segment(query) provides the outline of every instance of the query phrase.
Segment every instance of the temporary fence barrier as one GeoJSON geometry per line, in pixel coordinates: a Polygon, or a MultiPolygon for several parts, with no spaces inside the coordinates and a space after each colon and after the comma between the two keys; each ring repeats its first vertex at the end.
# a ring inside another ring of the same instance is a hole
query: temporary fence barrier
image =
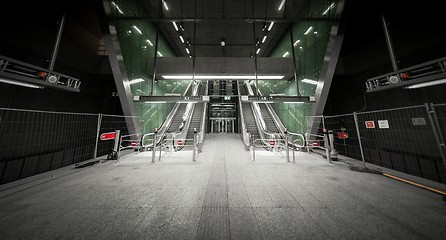
{"type": "Polygon", "coordinates": [[[103,156],[109,154],[113,148],[114,141],[110,140],[101,140],[100,137],[103,133],[114,132],[119,129],[122,135],[129,134],[126,126],[125,119],[130,117],[125,116],[98,114],[43,111],[22,109],[0,108],[0,184],[6,183],[73,164],[79,163],[88,160],[94,159],[98,156],[103,156]]]}
{"type": "Polygon", "coordinates": [[[332,116],[323,116],[323,122],[327,131],[333,131],[333,148],[341,155],[369,163],[441,183],[446,183],[446,152],[445,148],[446,114],[446,104],[426,104],[416,106],[347,114],[332,116]]]}

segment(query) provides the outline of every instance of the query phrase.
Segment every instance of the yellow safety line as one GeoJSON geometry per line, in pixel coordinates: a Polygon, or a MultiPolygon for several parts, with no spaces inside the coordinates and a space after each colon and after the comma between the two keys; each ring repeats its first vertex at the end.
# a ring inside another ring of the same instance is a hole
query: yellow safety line
{"type": "Polygon", "coordinates": [[[391,178],[405,182],[422,188],[438,193],[443,195],[446,196],[446,192],[440,191],[440,190],[425,186],[411,181],[394,176],[386,173],[383,173],[383,175],[391,178]]]}

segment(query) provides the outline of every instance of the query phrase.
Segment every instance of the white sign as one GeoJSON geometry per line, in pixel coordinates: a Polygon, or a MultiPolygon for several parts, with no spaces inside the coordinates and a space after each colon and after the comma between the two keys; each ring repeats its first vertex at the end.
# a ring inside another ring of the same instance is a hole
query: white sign
{"type": "Polygon", "coordinates": [[[412,121],[413,125],[427,125],[425,118],[421,117],[419,118],[412,118],[412,121]]]}
{"type": "Polygon", "coordinates": [[[378,120],[378,126],[380,129],[383,128],[389,128],[389,125],[388,120],[378,120]]]}

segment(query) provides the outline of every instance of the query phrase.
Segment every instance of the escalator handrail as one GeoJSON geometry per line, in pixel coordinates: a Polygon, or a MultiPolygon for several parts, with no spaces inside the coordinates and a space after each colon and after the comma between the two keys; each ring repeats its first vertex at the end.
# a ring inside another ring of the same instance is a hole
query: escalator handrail
{"type": "MultiPolygon", "coordinates": [[[[250,147],[250,134],[247,130],[246,126],[245,121],[243,110],[242,102],[241,101],[241,97],[238,98],[239,104],[239,112],[241,120],[240,122],[241,122],[242,140],[242,141],[247,149],[248,148],[250,147]]],[[[238,82],[237,84],[237,91],[240,96],[240,86],[238,82]]]]}
{"type": "MultiPolygon", "coordinates": [[[[173,133],[173,139],[175,139],[174,143],[177,144],[178,140],[183,140],[184,143],[189,129],[189,128],[192,117],[192,115],[194,112],[196,103],[187,103],[186,107],[185,112],[182,117],[182,122],[183,126],[179,129],[173,133]]],[[[202,83],[199,81],[194,81],[190,84],[194,84],[192,91],[192,96],[196,96],[198,92],[199,87],[202,83]]]]}
{"type": "MultiPolygon", "coordinates": [[[[285,129],[286,129],[280,118],[278,116],[274,109],[272,108],[271,104],[267,103],[265,103],[267,110],[272,118],[274,122],[274,123],[280,132],[282,139],[285,134],[285,129]]],[[[257,90],[261,96],[262,94],[262,93],[259,88],[257,90]]]]}
{"type": "MultiPolygon", "coordinates": [[[[206,131],[206,126],[207,110],[208,104],[206,103],[202,103],[204,104],[203,107],[202,119],[201,119],[199,135],[198,139],[198,143],[199,145],[203,144],[206,131]]],[[[208,86],[209,80],[208,82],[207,80],[205,85],[202,83],[205,88],[205,95],[208,95],[208,86]]]]}

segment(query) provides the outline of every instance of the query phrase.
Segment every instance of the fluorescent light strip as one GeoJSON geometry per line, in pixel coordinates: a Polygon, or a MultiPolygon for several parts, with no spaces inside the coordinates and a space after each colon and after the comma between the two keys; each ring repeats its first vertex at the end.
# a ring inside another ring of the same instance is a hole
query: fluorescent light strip
{"type": "Polygon", "coordinates": [[[150,44],[150,46],[153,46],[152,42],[150,40],[146,39],[146,42],[150,44]]]}
{"type": "Polygon", "coordinates": [[[145,103],[152,103],[150,104],[159,103],[167,103],[167,101],[145,101],[145,103]]]}
{"type": "Polygon", "coordinates": [[[262,40],[262,42],[263,44],[266,40],[267,36],[265,35],[262,40]]]}
{"type": "Polygon", "coordinates": [[[334,3],[332,3],[323,13],[322,15],[326,15],[330,9],[334,7],[334,3]]]}
{"type": "Polygon", "coordinates": [[[184,43],[184,38],[180,35],[179,37],[182,43],[184,43]]]}
{"type": "Polygon", "coordinates": [[[294,46],[295,46],[301,41],[299,39],[295,41],[293,45],[294,46]]]}
{"type": "Polygon", "coordinates": [[[163,57],[162,53],[158,51],[157,50],[157,54],[161,57],[163,57]]]}
{"type": "Polygon", "coordinates": [[[189,55],[190,53],[190,52],[188,48],[186,48],[186,51],[189,55]]]}
{"type": "Polygon", "coordinates": [[[112,5],[117,9],[120,14],[123,14],[123,12],[115,2],[111,2],[112,5]]]}
{"type": "Polygon", "coordinates": [[[34,84],[28,83],[17,81],[1,78],[0,79],[0,83],[4,83],[9,84],[20,86],[31,88],[39,89],[43,89],[45,87],[34,84]]]}
{"type": "Polygon", "coordinates": [[[176,31],[178,31],[179,30],[177,25],[176,22],[172,22],[173,25],[176,31]]]}
{"type": "Polygon", "coordinates": [[[301,82],[308,83],[308,84],[317,85],[318,82],[317,81],[305,78],[306,79],[302,79],[301,82]]]}
{"type": "Polygon", "coordinates": [[[260,54],[259,53],[261,49],[259,47],[256,52],[256,54],[260,54]]]}
{"type": "Polygon", "coordinates": [[[285,103],[289,104],[300,103],[298,104],[303,103],[305,102],[282,102],[285,103]]]}
{"type": "Polygon", "coordinates": [[[282,57],[287,57],[289,54],[289,52],[285,52],[282,57]]]}
{"type": "Polygon", "coordinates": [[[142,34],[141,30],[136,26],[134,24],[133,27],[139,34],[142,34]]]}
{"type": "Polygon", "coordinates": [[[435,85],[444,84],[446,83],[446,79],[440,79],[442,80],[437,80],[421,83],[415,84],[405,87],[405,89],[413,89],[426,87],[435,85]]]}
{"type": "Polygon", "coordinates": [[[307,35],[313,28],[311,25],[306,31],[304,34],[305,35],[307,35]]]}
{"type": "Polygon", "coordinates": [[[267,30],[268,31],[270,31],[272,28],[274,24],[274,22],[271,22],[267,30]]]}
{"type": "Polygon", "coordinates": [[[146,81],[145,80],[141,78],[137,78],[137,79],[130,80],[129,83],[130,85],[142,82],[146,81]]]}
{"type": "MultiPolygon", "coordinates": [[[[195,75],[194,78],[195,79],[242,79],[246,80],[251,79],[255,79],[255,75],[236,75],[232,76],[222,75],[207,75],[199,76],[195,75]]],[[[162,78],[166,79],[170,79],[177,80],[175,79],[182,80],[187,80],[192,79],[193,75],[162,75],[162,78]]],[[[277,75],[267,76],[263,75],[261,76],[257,76],[258,79],[283,79],[284,75],[277,75]]]]}
{"type": "Polygon", "coordinates": [[[282,0],[282,1],[279,6],[278,10],[280,11],[283,7],[285,3],[286,0],[282,0]]]}
{"type": "Polygon", "coordinates": [[[165,0],[161,1],[163,2],[163,5],[166,10],[169,10],[168,6],[165,0]]]}

